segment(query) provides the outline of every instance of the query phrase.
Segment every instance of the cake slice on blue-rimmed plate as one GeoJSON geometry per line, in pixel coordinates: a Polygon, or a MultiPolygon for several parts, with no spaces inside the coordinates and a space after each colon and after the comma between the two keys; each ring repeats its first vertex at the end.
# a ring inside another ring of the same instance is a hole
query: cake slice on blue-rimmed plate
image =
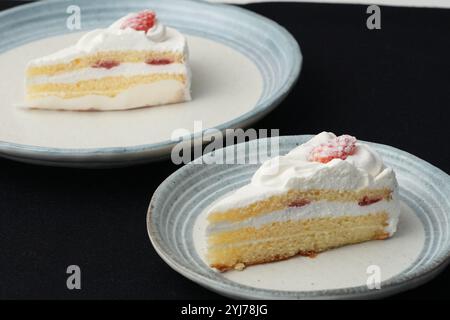
{"type": "Polygon", "coordinates": [[[370,240],[381,240],[392,236],[396,230],[400,208],[397,180],[394,171],[383,163],[382,159],[373,148],[349,135],[336,136],[332,133],[322,132],[285,155],[273,158],[266,162],[256,171],[249,184],[237,190],[214,204],[208,215],[207,239],[208,243],[207,259],[211,267],[224,271],[231,269],[242,269],[246,266],[285,259],[297,255],[305,255],[310,256],[329,249],[370,240]]]}
{"type": "Polygon", "coordinates": [[[132,13],[120,19],[107,28],[94,30],[86,34],[74,45],[52,54],[29,62],[26,73],[26,107],[35,108],[73,110],[119,110],[181,102],[190,100],[190,74],[188,66],[188,49],[185,37],[175,29],[164,26],[153,11],[147,10],[137,13],[132,13]]]}

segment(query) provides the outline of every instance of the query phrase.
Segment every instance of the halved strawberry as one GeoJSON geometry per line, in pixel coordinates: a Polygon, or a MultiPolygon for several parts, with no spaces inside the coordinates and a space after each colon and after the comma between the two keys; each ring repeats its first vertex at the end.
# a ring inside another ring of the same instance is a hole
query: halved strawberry
{"type": "Polygon", "coordinates": [[[169,59],[165,58],[162,58],[158,59],[148,59],[146,62],[146,64],[155,65],[165,65],[173,63],[173,61],[169,59]]]}
{"type": "Polygon", "coordinates": [[[100,60],[91,66],[94,68],[101,68],[110,69],[120,65],[120,62],[112,60],[100,60]]]}
{"type": "Polygon", "coordinates": [[[122,29],[131,28],[138,31],[144,31],[146,32],[153,27],[156,21],[156,15],[153,11],[149,10],[145,10],[135,14],[127,19],[123,22],[120,28],[122,29]]]}
{"type": "Polygon", "coordinates": [[[371,198],[367,196],[364,196],[358,203],[359,206],[365,206],[370,205],[377,202],[381,201],[384,198],[382,197],[375,197],[371,198]]]}
{"type": "Polygon", "coordinates": [[[297,199],[291,202],[288,206],[291,207],[302,207],[311,203],[311,201],[307,199],[301,198],[302,199],[297,199]]]}
{"type": "Polygon", "coordinates": [[[319,145],[313,148],[309,156],[308,160],[316,162],[327,163],[332,160],[337,158],[344,160],[350,155],[354,154],[356,150],[356,138],[352,136],[348,135],[343,135],[331,140],[324,144],[319,145]]]}

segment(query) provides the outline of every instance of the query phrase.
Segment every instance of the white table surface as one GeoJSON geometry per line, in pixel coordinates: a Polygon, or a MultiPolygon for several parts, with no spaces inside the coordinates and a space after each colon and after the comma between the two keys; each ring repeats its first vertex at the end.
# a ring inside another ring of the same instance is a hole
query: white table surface
{"type": "Polygon", "coordinates": [[[241,4],[257,2],[303,2],[326,3],[342,3],[365,4],[369,5],[372,4],[385,5],[402,6],[429,7],[450,8],[450,0],[207,0],[213,2],[220,2],[241,4]]]}

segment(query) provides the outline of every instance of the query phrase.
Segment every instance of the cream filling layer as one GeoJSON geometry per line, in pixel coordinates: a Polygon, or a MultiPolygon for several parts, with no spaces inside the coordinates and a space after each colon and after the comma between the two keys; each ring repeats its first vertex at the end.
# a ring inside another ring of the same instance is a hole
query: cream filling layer
{"type": "Polygon", "coordinates": [[[27,85],[33,85],[49,83],[75,83],[81,81],[95,79],[100,79],[106,77],[131,76],[140,75],[165,73],[176,74],[189,74],[187,66],[185,64],[175,63],[164,65],[151,65],[144,63],[123,63],[111,69],[99,68],[86,68],[53,76],[40,76],[32,77],[27,79],[27,85]]]}
{"type": "Polygon", "coordinates": [[[175,80],[164,80],[146,84],[138,85],[123,91],[113,98],[107,96],[92,94],[77,98],[72,98],[66,99],[53,96],[46,96],[27,100],[22,107],[29,108],[63,110],[75,110],[79,111],[86,110],[121,110],[130,109],[147,106],[152,106],[186,101],[191,99],[189,85],[175,80]]]}
{"type": "Polygon", "coordinates": [[[400,202],[396,199],[390,200],[382,200],[371,205],[361,206],[354,202],[343,202],[317,201],[301,207],[294,207],[279,211],[272,212],[268,214],[256,217],[240,222],[222,222],[210,224],[207,229],[207,235],[220,232],[231,231],[243,228],[250,227],[259,228],[267,224],[278,222],[296,221],[317,218],[329,218],[345,216],[358,216],[385,211],[389,216],[388,226],[385,227],[385,231],[391,236],[396,230],[397,225],[400,212],[400,202]]]}

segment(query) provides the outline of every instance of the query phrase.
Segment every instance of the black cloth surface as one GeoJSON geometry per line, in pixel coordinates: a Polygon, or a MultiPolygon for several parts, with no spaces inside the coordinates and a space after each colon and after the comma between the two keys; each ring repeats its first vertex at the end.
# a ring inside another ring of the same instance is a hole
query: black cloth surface
{"type": "MultiPolygon", "coordinates": [[[[345,5],[284,3],[249,4],[244,7],[277,21],[291,32],[299,42],[304,56],[304,64],[300,79],[287,99],[253,128],[280,128],[280,135],[288,135],[317,133],[324,130],[352,134],[361,139],[391,145],[409,152],[450,173],[449,117],[450,88],[450,45],[448,40],[450,28],[450,10],[382,7],[382,29],[370,31],[366,27],[366,5],[345,5]]],[[[163,262],[153,249],[147,235],[145,220],[147,207],[153,192],[162,181],[178,167],[167,161],[135,167],[109,170],[90,170],[40,167],[0,159],[0,298],[118,298],[175,299],[222,298],[182,277],[163,262]],[[66,290],[66,267],[73,264],[79,265],[82,270],[82,290],[66,290]]],[[[448,298],[448,287],[450,283],[450,270],[448,269],[425,285],[391,298],[448,298]]],[[[19,1],[0,1],[0,10],[17,5],[19,1]]]]}

